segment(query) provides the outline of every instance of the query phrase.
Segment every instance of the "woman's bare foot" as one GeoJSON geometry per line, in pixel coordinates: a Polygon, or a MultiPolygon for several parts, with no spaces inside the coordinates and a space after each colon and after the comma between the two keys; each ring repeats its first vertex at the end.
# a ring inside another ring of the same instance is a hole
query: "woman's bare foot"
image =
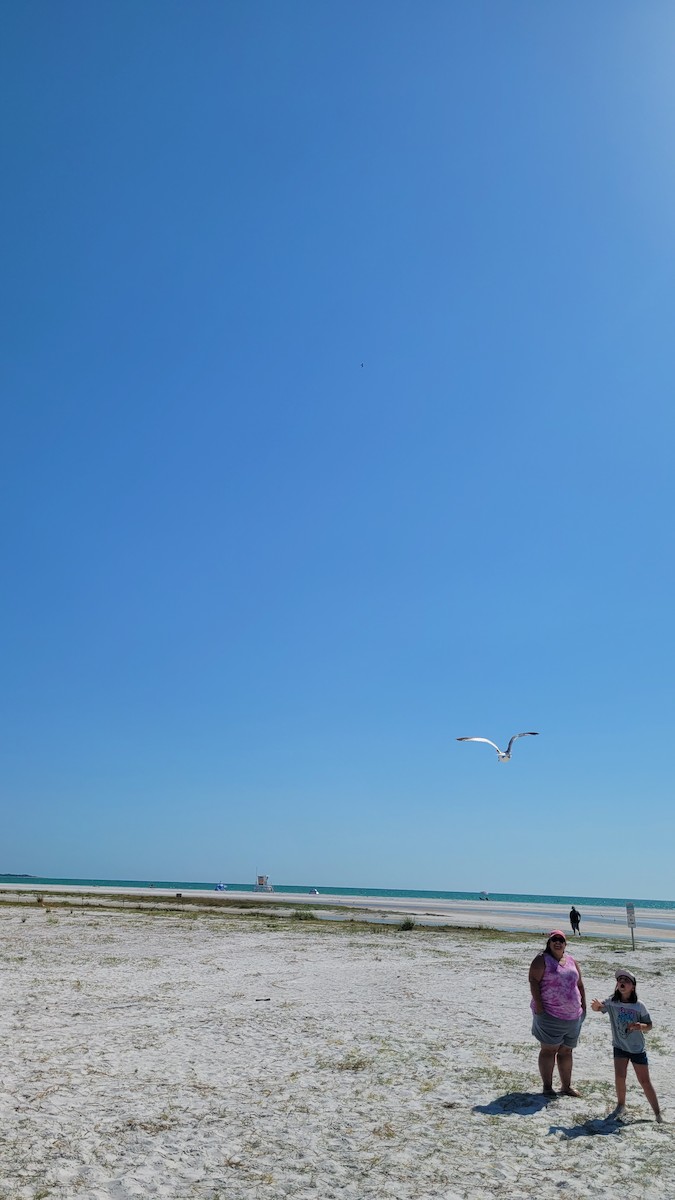
{"type": "Polygon", "coordinates": [[[581,1098],[581,1093],[572,1086],[571,1085],[562,1090],[562,1094],[572,1097],[577,1098],[581,1098]]]}
{"type": "Polygon", "coordinates": [[[543,1087],[543,1095],[547,1097],[552,1098],[557,1097],[557,1093],[553,1087],[543,1087]]]}

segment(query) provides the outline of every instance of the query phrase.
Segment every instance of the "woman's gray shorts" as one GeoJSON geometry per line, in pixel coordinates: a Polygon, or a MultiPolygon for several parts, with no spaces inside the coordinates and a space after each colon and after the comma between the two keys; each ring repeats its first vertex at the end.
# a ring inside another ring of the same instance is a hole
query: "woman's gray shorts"
{"type": "Polygon", "coordinates": [[[566,1020],[557,1018],[546,1013],[533,1014],[532,1033],[537,1040],[543,1044],[554,1046],[564,1045],[569,1048],[576,1048],[578,1041],[584,1016],[574,1020],[566,1020]]]}

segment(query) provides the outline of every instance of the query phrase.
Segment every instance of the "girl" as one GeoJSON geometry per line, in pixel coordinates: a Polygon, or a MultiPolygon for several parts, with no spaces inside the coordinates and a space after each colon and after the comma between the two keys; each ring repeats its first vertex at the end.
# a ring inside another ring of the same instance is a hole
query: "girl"
{"type": "Polygon", "coordinates": [[[639,1082],[654,1112],[656,1121],[661,1124],[662,1119],[658,1100],[650,1080],[644,1034],[652,1029],[651,1017],[643,1004],[638,1002],[635,977],[630,971],[619,969],[615,976],[617,984],[613,997],[601,1002],[594,998],[590,1005],[595,1012],[607,1013],[610,1017],[613,1045],[617,1105],[611,1116],[621,1118],[625,1115],[627,1064],[632,1062],[639,1082]]]}

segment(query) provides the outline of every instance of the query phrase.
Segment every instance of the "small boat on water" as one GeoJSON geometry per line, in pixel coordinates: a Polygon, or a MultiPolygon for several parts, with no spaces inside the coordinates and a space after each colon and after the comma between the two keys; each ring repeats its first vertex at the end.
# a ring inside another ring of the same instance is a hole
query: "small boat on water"
{"type": "Polygon", "coordinates": [[[227,890],[227,886],[221,881],[216,885],[214,890],[217,892],[222,892],[226,890],[227,890]]]}
{"type": "Polygon", "coordinates": [[[318,889],[314,888],[311,888],[309,892],[310,895],[318,896],[320,894],[318,889]]]}
{"type": "Polygon", "coordinates": [[[489,895],[486,891],[481,891],[479,895],[479,900],[484,901],[489,901],[489,895]]]}

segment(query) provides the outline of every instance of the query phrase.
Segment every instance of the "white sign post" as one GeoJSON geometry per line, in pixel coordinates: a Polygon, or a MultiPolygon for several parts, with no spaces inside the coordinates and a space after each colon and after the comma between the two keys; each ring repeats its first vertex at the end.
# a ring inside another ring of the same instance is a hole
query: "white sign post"
{"type": "Polygon", "coordinates": [[[636,924],[635,911],[634,904],[630,902],[626,904],[627,919],[627,923],[631,930],[632,948],[634,951],[635,947],[635,942],[634,931],[636,924]]]}

